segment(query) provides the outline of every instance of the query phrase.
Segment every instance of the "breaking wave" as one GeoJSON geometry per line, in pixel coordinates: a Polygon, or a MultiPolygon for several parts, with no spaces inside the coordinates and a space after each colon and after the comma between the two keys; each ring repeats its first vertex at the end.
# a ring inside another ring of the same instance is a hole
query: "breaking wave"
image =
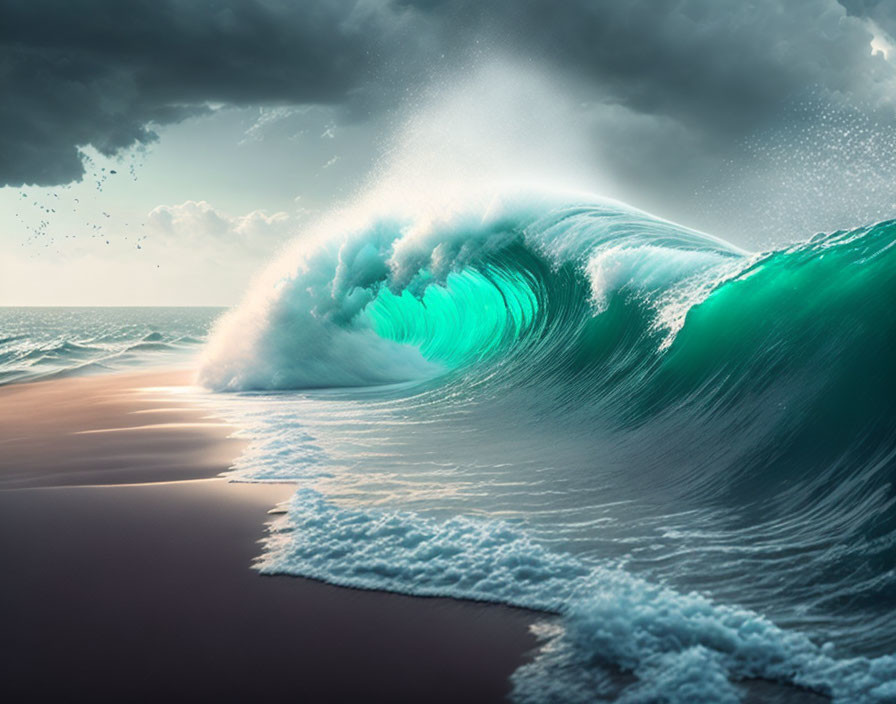
{"type": "Polygon", "coordinates": [[[260,566],[263,571],[304,575],[351,586],[506,602],[562,615],[537,658],[514,675],[514,696],[521,701],[738,701],[755,678],[852,702],[896,701],[896,629],[890,619],[896,600],[896,364],[892,353],[896,339],[896,220],[824,235],[768,252],[753,253],[618,203],[585,196],[528,192],[420,215],[354,218],[300,244],[262,277],[245,303],[221,320],[205,353],[200,380],[215,390],[241,391],[227,405],[253,443],[235,470],[241,480],[301,482],[302,488],[276,523],[260,566]]]}

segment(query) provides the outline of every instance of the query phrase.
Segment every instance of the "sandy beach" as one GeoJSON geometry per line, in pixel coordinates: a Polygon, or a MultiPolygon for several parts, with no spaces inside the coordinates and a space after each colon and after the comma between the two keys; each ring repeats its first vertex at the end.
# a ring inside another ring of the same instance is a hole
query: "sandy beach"
{"type": "Polygon", "coordinates": [[[191,405],[179,390],[190,382],[188,372],[150,372],[37,382],[0,388],[0,555],[5,573],[0,586],[0,697],[5,701],[85,700],[118,701],[256,700],[268,696],[303,701],[502,701],[510,689],[508,678],[536,644],[529,628],[534,615],[521,610],[446,599],[424,599],[347,589],[291,577],[261,577],[250,566],[260,552],[268,510],[291,494],[289,485],[232,484],[218,477],[240,451],[241,442],[228,437],[234,430],[191,405]]]}

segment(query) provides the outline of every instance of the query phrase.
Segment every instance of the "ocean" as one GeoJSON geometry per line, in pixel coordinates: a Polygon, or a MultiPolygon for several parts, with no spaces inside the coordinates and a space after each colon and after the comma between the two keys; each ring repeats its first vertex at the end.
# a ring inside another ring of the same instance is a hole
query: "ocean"
{"type": "Polygon", "coordinates": [[[737,702],[747,697],[747,682],[766,680],[806,690],[847,703],[896,702],[896,313],[896,220],[820,235],[764,252],[751,252],[619,203],[595,198],[526,193],[459,206],[438,214],[373,216],[301,241],[277,261],[233,311],[182,309],[2,312],[2,372],[9,381],[195,355],[206,402],[251,441],[230,474],[237,481],[294,482],[297,490],[274,523],[256,567],[263,573],[299,575],[351,587],[512,604],[551,614],[539,628],[541,648],[513,677],[514,701],[737,702]]]}
{"type": "Polygon", "coordinates": [[[157,366],[182,366],[194,364],[214,320],[225,309],[199,307],[0,307],[0,385],[19,382],[157,366]]]}

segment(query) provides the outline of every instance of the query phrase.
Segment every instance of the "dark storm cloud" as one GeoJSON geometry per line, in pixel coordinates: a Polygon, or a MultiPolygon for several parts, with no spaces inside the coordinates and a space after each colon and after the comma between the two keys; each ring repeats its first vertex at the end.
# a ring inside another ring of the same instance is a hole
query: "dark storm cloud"
{"type": "MultiPolygon", "coordinates": [[[[500,1],[469,5],[466,22],[484,34],[503,36],[515,49],[544,60],[587,83],[593,97],[625,105],[639,113],[671,117],[725,134],[740,132],[778,113],[783,102],[816,90],[825,95],[877,101],[887,97],[895,72],[882,58],[871,58],[871,32],[864,23],[851,19],[837,0],[803,0],[799,3],[780,0],[651,0],[554,2],[550,0],[500,1]]],[[[457,22],[456,3],[426,3],[429,12],[444,11],[448,22],[457,22]]]]}
{"type": "MultiPolygon", "coordinates": [[[[695,0],[572,0],[414,1],[158,0],[0,0],[0,184],[61,183],[80,177],[82,168],[76,147],[91,144],[106,154],[154,138],[151,125],[178,121],[211,103],[246,104],[330,103],[372,109],[395,100],[427,72],[469,63],[471,57],[493,51],[530,58],[551,67],[566,80],[579,81],[583,100],[617,105],[638,118],[638,133],[651,123],[657,126],[649,143],[661,149],[663,129],[671,136],[685,130],[701,136],[695,148],[708,150],[778,117],[785,102],[812,91],[825,100],[879,104],[892,99],[893,66],[870,52],[869,17],[886,30],[894,16],[887,3],[868,0],[743,1],[695,0]]],[[[636,155],[640,144],[620,145],[620,154],[636,155]]],[[[624,142],[624,125],[613,131],[624,142]]]]}
{"type": "Polygon", "coordinates": [[[851,16],[867,19],[871,20],[892,37],[896,37],[896,4],[890,0],[839,0],[851,16]]]}
{"type": "Polygon", "coordinates": [[[205,109],[206,103],[328,103],[344,101],[376,59],[376,41],[387,41],[391,32],[402,24],[400,15],[337,0],[304,0],[298,3],[239,0],[192,1],[188,0],[0,0],[0,184],[55,184],[79,178],[83,172],[77,146],[91,144],[107,155],[134,143],[151,141],[155,135],[146,125],[170,123],[205,109]]]}
{"type": "MultiPolygon", "coordinates": [[[[808,177],[824,159],[818,153],[827,143],[844,155],[867,153],[866,145],[842,137],[831,125],[840,125],[840,133],[861,122],[867,133],[892,134],[895,128],[896,66],[881,55],[872,56],[870,18],[883,28],[886,17],[896,16],[896,2],[884,2],[847,9],[836,0],[643,0],[609,1],[495,0],[487,3],[465,3],[463,12],[455,2],[424,2],[421,7],[451,36],[476,36],[481,47],[498,43],[575,84],[575,91],[589,116],[595,160],[623,199],[710,230],[734,236],[734,230],[830,228],[844,220],[860,222],[893,214],[894,188],[876,188],[876,202],[859,213],[843,204],[858,201],[868,185],[859,168],[846,169],[841,179],[824,182],[829,208],[821,208],[817,192],[806,193],[804,184],[818,183],[808,177]],[[765,221],[761,204],[773,196],[791,204],[800,199],[806,211],[819,216],[790,223],[765,221]],[[794,164],[781,164],[751,143],[757,138],[767,140],[772,134],[794,164]],[[714,203],[695,195],[723,183],[725,194],[714,203]]],[[[873,139],[882,151],[892,140],[873,139]]],[[[887,179],[875,179],[874,188],[887,179]]]]}

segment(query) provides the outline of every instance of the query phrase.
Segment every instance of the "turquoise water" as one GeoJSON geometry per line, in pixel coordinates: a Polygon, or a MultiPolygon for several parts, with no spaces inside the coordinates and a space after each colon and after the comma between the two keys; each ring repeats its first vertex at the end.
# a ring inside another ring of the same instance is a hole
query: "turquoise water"
{"type": "Polygon", "coordinates": [[[104,372],[156,365],[179,365],[195,363],[196,356],[215,318],[224,311],[219,308],[129,308],[79,307],[0,308],[0,385],[62,376],[104,372]]]}
{"type": "Polygon", "coordinates": [[[847,703],[896,701],[896,368],[893,352],[896,341],[896,222],[811,237],[769,252],[750,252],[614,202],[531,196],[435,219],[372,216],[368,226],[336,231],[292,253],[214,330],[200,374],[207,386],[226,392],[215,400],[251,441],[233,476],[248,481],[295,481],[299,490],[275,525],[258,567],[264,572],[307,576],[349,586],[510,603],[557,614],[534,661],[514,674],[514,698],[520,701],[731,702],[743,700],[755,678],[778,683],[780,702],[805,689],[847,703]]]}

